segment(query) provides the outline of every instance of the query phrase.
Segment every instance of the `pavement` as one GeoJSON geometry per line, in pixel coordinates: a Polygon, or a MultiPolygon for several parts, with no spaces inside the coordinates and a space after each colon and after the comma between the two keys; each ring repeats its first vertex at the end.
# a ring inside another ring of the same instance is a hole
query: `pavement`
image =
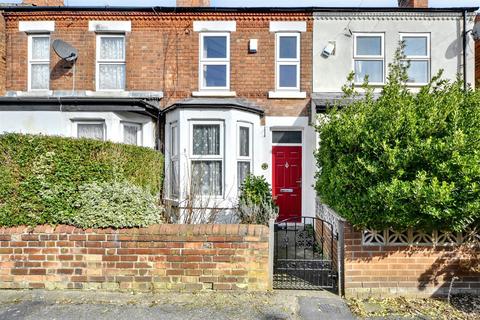
{"type": "Polygon", "coordinates": [[[0,319],[10,320],[25,319],[45,320],[110,319],[114,320],[159,319],[177,320],[192,319],[237,319],[247,320],[251,319],[270,320],[296,319],[313,320],[349,320],[356,319],[350,312],[344,301],[336,295],[323,291],[276,291],[264,293],[240,292],[213,292],[191,293],[172,292],[154,293],[115,293],[92,291],[46,291],[42,290],[10,291],[0,291],[0,319]]]}

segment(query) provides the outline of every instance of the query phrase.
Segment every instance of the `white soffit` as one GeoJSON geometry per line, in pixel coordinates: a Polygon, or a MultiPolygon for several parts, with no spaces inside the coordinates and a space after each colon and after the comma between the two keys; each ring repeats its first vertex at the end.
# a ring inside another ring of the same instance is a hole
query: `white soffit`
{"type": "Polygon", "coordinates": [[[89,21],[89,31],[98,32],[131,32],[131,21],[89,21]]]}
{"type": "Polygon", "coordinates": [[[53,21],[20,21],[19,24],[19,31],[24,32],[53,32],[55,29],[55,22],[53,21]]]}
{"type": "Polygon", "coordinates": [[[193,24],[193,30],[196,32],[235,32],[236,30],[236,21],[194,21],[193,24]]]}
{"type": "Polygon", "coordinates": [[[271,21],[270,24],[270,32],[306,32],[306,22],[304,21],[271,21]]]}

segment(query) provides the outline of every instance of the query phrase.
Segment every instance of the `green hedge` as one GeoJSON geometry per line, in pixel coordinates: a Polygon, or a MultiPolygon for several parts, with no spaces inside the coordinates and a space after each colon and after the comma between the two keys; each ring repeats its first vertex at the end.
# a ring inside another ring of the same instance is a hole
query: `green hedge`
{"type": "Polygon", "coordinates": [[[0,225],[8,226],[69,223],[80,209],[75,204],[81,198],[80,187],[94,183],[109,183],[120,182],[137,187],[154,197],[158,198],[163,180],[163,156],[159,152],[146,148],[85,139],[76,139],[57,137],[14,134],[2,134],[0,138],[0,225]]]}

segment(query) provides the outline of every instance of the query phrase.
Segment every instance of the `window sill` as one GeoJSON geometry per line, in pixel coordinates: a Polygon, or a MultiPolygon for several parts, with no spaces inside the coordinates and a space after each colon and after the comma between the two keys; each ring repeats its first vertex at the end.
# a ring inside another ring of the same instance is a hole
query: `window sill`
{"type": "Polygon", "coordinates": [[[236,92],[234,91],[195,91],[191,93],[193,97],[236,97],[236,92]]]}
{"type": "Polygon", "coordinates": [[[270,91],[268,94],[268,98],[273,99],[305,99],[306,97],[306,92],[290,91],[270,91]]]}

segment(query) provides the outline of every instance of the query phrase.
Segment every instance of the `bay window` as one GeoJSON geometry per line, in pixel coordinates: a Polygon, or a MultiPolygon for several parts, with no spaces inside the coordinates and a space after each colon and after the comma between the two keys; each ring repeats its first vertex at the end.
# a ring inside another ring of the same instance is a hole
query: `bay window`
{"type": "Polygon", "coordinates": [[[178,126],[177,122],[175,122],[170,124],[170,183],[170,196],[173,198],[177,198],[179,195],[179,159],[178,130],[178,126]]]}
{"type": "Polygon", "coordinates": [[[138,123],[136,123],[124,122],[123,124],[122,122],[123,132],[123,142],[126,144],[134,145],[138,145],[138,146],[142,145],[142,125],[138,123]]]}
{"type": "Polygon", "coordinates": [[[243,182],[247,176],[251,173],[252,169],[252,125],[247,123],[239,123],[237,127],[238,144],[237,155],[237,186],[239,190],[243,182]]]}
{"type": "Polygon", "coordinates": [[[222,122],[214,121],[207,122],[193,122],[191,126],[191,181],[194,193],[198,195],[209,196],[223,196],[223,138],[224,131],[222,122]]]}
{"type": "Polygon", "coordinates": [[[125,35],[97,35],[97,49],[96,78],[97,90],[124,90],[126,81],[126,70],[125,47],[125,35]]]}
{"type": "Polygon", "coordinates": [[[372,33],[356,33],[354,36],[354,61],[355,83],[362,84],[368,76],[369,84],[383,84],[384,82],[385,65],[384,60],[384,34],[380,33],[376,34],[372,33]]]}
{"type": "Polygon", "coordinates": [[[430,80],[430,34],[414,34],[401,34],[400,37],[404,45],[403,52],[405,57],[404,61],[409,63],[408,74],[408,83],[413,84],[426,85],[430,80]]]}
{"type": "Polygon", "coordinates": [[[28,42],[29,47],[28,52],[28,90],[49,90],[50,72],[50,35],[29,35],[28,42]]]}
{"type": "Polygon", "coordinates": [[[300,91],[300,86],[300,33],[276,33],[276,91],[289,90],[300,91]]]}
{"type": "Polygon", "coordinates": [[[78,138],[85,138],[104,141],[106,137],[106,130],[104,121],[100,120],[91,121],[87,120],[88,121],[75,121],[76,129],[76,134],[78,138]]]}
{"type": "Polygon", "coordinates": [[[200,89],[228,90],[230,86],[230,33],[201,33],[200,38],[200,89]]]}

